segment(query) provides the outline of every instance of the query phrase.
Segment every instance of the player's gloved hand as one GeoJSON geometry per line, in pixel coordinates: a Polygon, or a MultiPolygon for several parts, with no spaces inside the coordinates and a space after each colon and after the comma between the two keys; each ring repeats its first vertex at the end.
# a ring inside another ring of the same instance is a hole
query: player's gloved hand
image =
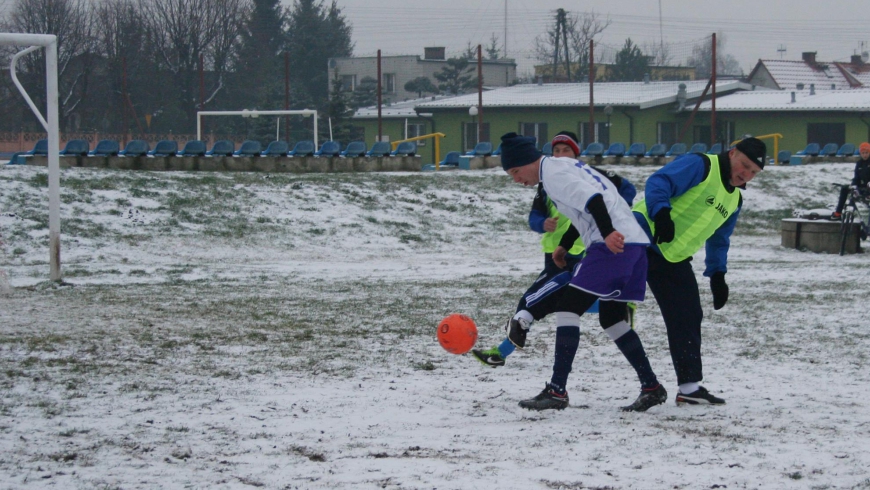
{"type": "Polygon", "coordinates": [[[729,294],[729,289],[724,278],[725,272],[715,272],[710,278],[710,285],[713,297],[714,310],[720,310],[727,302],[729,294]]]}
{"type": "Polygon", "coordinates": [[[663,208],[655,215],[654,219],[655,229],[654,240],[656,244],[667,243],[673,241],[675,234],[675,225],[670,216],[670,208],[663,208]]]}

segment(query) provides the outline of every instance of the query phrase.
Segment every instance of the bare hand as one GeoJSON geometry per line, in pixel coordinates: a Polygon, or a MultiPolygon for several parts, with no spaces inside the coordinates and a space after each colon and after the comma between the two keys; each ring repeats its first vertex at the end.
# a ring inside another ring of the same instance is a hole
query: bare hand
{"type": "Polygon", "coordinates": [[[621,233],[617,231],[612,231],[605,239],[605,243],[608,249],[615,254],[624,252],[624,237],[621,233]]]}
{"type": "Polygon", "coordinates": [[[559,267],[563,269],[567,267],[567,262],[565,258],[567,254],[567,250],[561,246],[557,246],[557,247],[552,254],[553,262],[559,267]]]}
{"type": "Polygon", "coordinates": [[[553,232],[557,229],[558,225],[558,217],[559,216],[545,219],[543,226],[545,232],[553,232]]]}

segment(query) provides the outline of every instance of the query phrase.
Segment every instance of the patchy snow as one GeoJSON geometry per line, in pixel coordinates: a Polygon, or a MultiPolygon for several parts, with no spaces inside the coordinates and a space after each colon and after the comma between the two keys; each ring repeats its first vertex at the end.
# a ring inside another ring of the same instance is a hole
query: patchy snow
{"type": "MultiPolygon", "coordinates": [[[[484,368],[469,356],[448,355],[435,341],[435,324],[454,310],[476,318],[483,347],[501,341],[501,325],[542,264],[536,236],[525,227],[533,190],[519,187],[498,170],[433,173],[294,175],[129,172],[68,168],[62,173],[63,267],[67,286],[48,283],[46,169],[27,167],[0,167],[0,267],[13,287],[0,300],[0,488],[124,489],[181,488],[605,489],[744,488],[800,489],[870,488],[870,414],[866,299],[870,293],[868,255],[814,254],[780,247],[779,221],[798,209],[830,208],[837,197],[831,182],[847,182],[853,164],[818,165],[767,168],[745,192],[746,207],[732,242],[727,278],[732,295],[725,309],[713,311],[701,251],[694,260],[705,310],[705,386],[729,402],[716,408],[674,406],[676,388],[661,317],[651,296],[638,310],[638,329],[654,368],[670,393],[669,403],[638,415],[617,411],[636,397],[638,384],[629,366],[592,318],[584,318],[580,347],[569,382],[571,408],[541,413],[520,410],[516,402],[537,394],[551,373],[554,326],[548,319],[535,325],[525,351],[510,356],[504,369],[484,368]]],[[[640,185],[654,167],[611,167],[640,185]]]]}

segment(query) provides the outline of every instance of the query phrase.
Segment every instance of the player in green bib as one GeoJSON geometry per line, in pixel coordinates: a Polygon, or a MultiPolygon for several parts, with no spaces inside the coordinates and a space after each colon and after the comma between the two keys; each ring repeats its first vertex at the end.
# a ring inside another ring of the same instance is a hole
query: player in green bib
{"type": "Polygon", "coordinates": [[[646,183],[644,198],[633,207],[635,217],[653,244],[647,249],[648,265],[647,283],[658,303],[667,329],[669,346],[679,388],[676,398],[677,405],[721,405],[726,401],[713,395],[699,384],[703,378],[701,351],[701,327],[703,316],[698,285],[691,263],[693,255],[705,246],[706,252],[704,276],[709,277],[715,310],[722,309],[728,300],[729,290],[724,278],[727,271],[727,255],[733,231],[742,206],[741,189],[763,169],[766,157],[766,145],[758,139],[750,137],[742,140],[733,148],[719,155],[690,154],[678,158],[650,176],[646,183]]]}

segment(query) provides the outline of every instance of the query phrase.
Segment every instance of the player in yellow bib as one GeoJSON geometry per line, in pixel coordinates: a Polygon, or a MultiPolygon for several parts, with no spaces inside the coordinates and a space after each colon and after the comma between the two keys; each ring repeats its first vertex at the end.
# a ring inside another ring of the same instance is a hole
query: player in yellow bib
{"type": "Polygon", "coordinates": [[[729,290],[724,278],[727,271],[727,255],[731,236],[742,206],[741,189],[763,169],[766,157],[766,144],[749,136],[727,152],[717,155],[691,154],[678,158],[650,176],[646,183],[644,198],[633,207],[636,219],[653,243],[647,250],[648,262],[647,283],[658,303],[666,326],[670,351],[679,387],[676,399],[677,405],[720,405],[726,403],[723,399],[713,395],[699,384],[703,378],[701,351],[701,327],[703,315],[697,281],[691,265],[692,256],[702,248],[706,247],[705,276],[710,278],[714,309],[722,309],[728,300],[729,290]]]}

